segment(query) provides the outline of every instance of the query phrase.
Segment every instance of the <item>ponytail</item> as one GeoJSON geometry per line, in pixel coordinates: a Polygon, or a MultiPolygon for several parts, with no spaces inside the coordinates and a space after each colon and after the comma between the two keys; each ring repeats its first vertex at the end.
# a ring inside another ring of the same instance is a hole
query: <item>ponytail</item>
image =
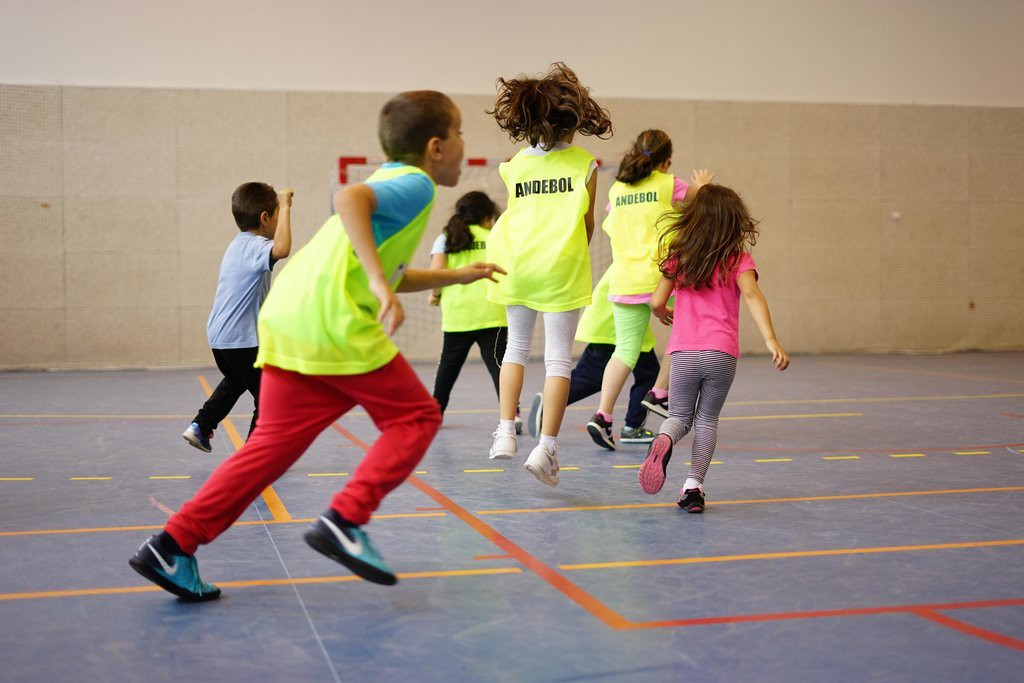
{"type": "Polygon", "coordinates": [[[638,136],[632,147],[623,158],[616,175],[616,180],[628,184],[634,184],[648,177],[657,168],[672,157],[672,144],[668,135],[660,130],[651,129],[643,132],[638,136]]]}
{"type": "Polygon", "coordinates": [[[499,212],[498,208],[486,193],[478,191],[473,191],[464,195],[456,202],[454,215],[450,218],[443,231],[446,238],[445,254],[452,254],[465,250],[473,244],[473,238],[469,226],[481,224],[487,218],[495,218],[499,212]]]}

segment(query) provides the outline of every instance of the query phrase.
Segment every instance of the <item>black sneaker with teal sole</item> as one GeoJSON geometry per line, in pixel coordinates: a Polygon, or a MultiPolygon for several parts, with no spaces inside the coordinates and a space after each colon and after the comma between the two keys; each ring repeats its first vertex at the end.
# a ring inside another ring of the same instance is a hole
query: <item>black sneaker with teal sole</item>
{"type": "Polygon", "coordinates": [[[204,582],[200,577],[195,556],[161,553],[156,549],[155,536],[144,543],[129,561],[129,565],[142,576],[186,602],[202,602],[214,600],[220,597],[222,591],[215,586],[204,582]]]}
{"type": "Polygon", "coordinates": [[[620,432],[620,442],[624,444],[648,444],[652,443],[656,435],[650,430],[642,426],[633,428],[635,427],[624,426],[620,432]]]}
{"type": "Polygon", "coordinates": [[[315,550],[346,567],[358,576],[368,581],[383,585],[395,585],[399,579],[387,565],[371,543],[368,535],[360,527],[344,523],[336,513],[329,511],[318,518],[304,536],[306,543],[315,550]]]}

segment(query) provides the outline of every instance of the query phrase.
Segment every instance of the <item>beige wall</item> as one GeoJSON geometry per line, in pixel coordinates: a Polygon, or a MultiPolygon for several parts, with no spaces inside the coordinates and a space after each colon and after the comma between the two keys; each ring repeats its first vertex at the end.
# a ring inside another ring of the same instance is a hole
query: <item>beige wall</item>
{"type": "MultiPolygon", "coordinates": [[[[304,244],[327,215],[332,170],[340,153],[380,156],[374,126],[384,94],[85,88],[0,85],[0,298],[0,367],[107,367],[209,364],[204,330],[223,249],[235,234],[228,197],[238,183],[258,179],[297,190],[293,217],[296,246],[304,244]]],[[[579,141],[612,165],[640,129],[659,126],[675,141],[674,170],[681,173],[697,164],[717,170],[719,181],[737,188],[762,222],[762,238],[754,252],[781,339],[794,352],[986,349],[1024,349],[1024,108],[1003,108],[603,99],[614,119],[617,133],[611,141],[579,141]]],[[[492,101],[486,96],[460,96],[468,155],[501,158],[514,150],[483,111],[492,101]]],[[[410,319],[397,340],[411,358],[435,358],[440,340],[438,313],[414,295],[404,298],[410,319]]],[[[437,234],[456,197],[469,186],[440,192],[429,234],[437,234]]],[[[744,312],[741,339],[744,352],[761,350],[756,328],[744,312]]],[[[608,264],[607,241],[599,234],[593,247],[595,269],[608,264]]],[[[428,238],[419,252],[419,265],[427,264],[428,238]]]]}

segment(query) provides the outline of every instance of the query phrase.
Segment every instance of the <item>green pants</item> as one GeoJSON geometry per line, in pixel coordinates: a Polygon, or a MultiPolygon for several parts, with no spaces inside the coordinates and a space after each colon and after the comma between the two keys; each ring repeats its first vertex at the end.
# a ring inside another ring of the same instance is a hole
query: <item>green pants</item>
{"type": "Polygon", "coordinates": [[[648,327],[651,311],[649,304],[627,304],[612,302],[616,339],[615,350],[612,357],[617,358],[631,369],[635,367],[641,351],[641,345],[648,327]]]}

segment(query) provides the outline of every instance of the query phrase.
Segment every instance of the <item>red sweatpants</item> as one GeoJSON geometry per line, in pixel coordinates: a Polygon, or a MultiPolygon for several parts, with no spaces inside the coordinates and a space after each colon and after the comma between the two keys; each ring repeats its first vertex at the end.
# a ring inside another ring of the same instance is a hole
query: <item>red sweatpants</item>
{"type": "Polygon", "coordinates": [[[441,424],[440,409],[406,360],[400,354],[388,364],[367,374],[344,376],[309,376],[266,365],[262,371],[258,425],[243,447],[217,467],[191,500],[169,519],[165,528],[187,554],[193,554],[199,545],[208,544],[234,523],[263,490],[286,472],[325,428],[358,404],[365,409],[381,432],[344,488],[336,494],[329,506],[355,525],[367,524],[385,495],[402,483],[420,462],[441,424]]]}

